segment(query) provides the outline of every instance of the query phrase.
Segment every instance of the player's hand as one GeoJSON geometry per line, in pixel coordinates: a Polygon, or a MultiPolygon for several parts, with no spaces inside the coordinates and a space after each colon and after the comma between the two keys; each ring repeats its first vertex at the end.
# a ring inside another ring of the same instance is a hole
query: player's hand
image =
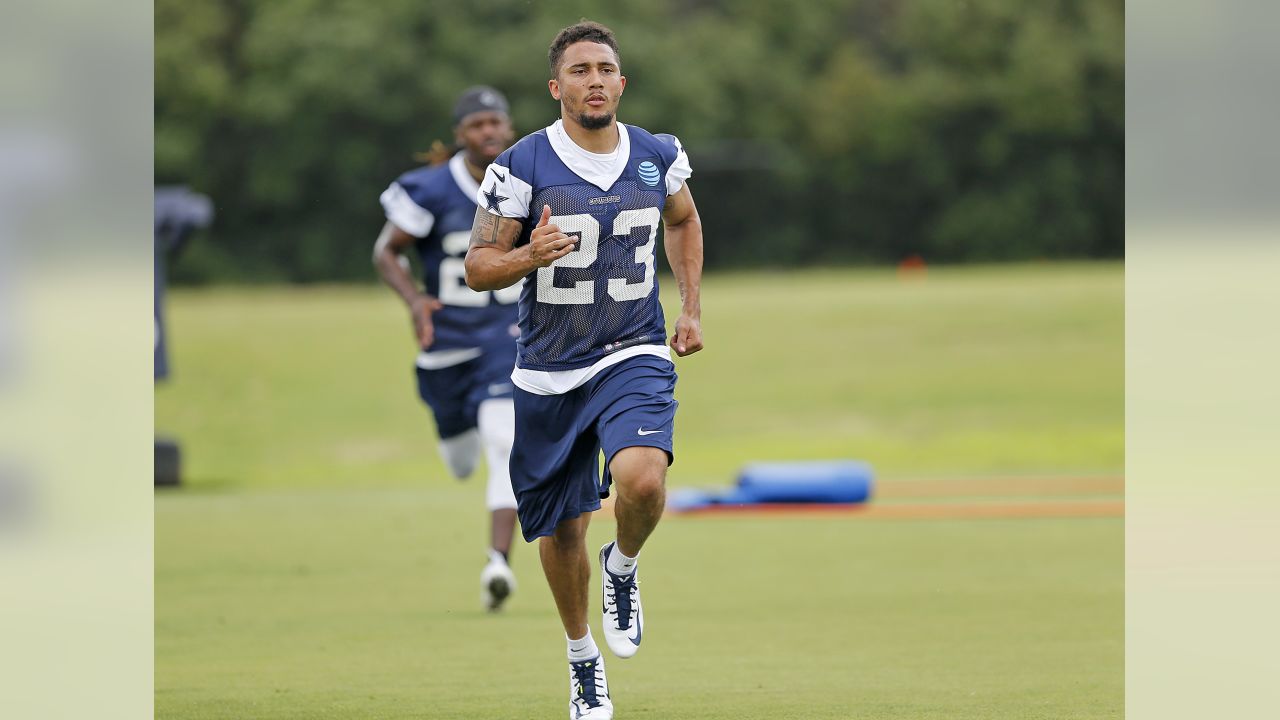
{"type": "Polygon", "coordinates": [[[551,210],[550,205],[545,205],[538,223],[532,232],[528,246],[529,257],[537,267],[545,267],[551,265],[555,261],[573,251],[577,238],[563,233],[557,225],[550,224],[551,210]]]}
{"type": "Polygon", "coordinates": [[[443,308],[443,304],[437,299],[429,295],[422,294],[417,296],[411,303],[410,308],[415,336],[421,349],[427,350],[434,340],[434,325],[431,317],[434,312],[443,308]]]}
{"type": "Polygon", "coordinates": [[[679,357],[690,355],[703,349],[703,341],[700,320],[682,313],[676,322],[674,335],[669,342],[679,357]]]}

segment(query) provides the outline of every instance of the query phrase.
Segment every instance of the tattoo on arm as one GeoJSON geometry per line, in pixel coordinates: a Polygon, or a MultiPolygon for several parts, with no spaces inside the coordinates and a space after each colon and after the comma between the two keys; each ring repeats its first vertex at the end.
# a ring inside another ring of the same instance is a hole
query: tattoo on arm
{"type": "Polygon", "coordinates": [[[492,229],[487,242],[490,244],[497,244],[499,237],[499,230],[501,223],[501,218],[491,216],[491,221],[492,229]]]}
{"type": "Polygon", "coordinates": [[[497,244],[498,236],[499,218],[483,209],[477,209],[470,240],[471,247],[497,244]]]}
{"type": "Polygon", "coordinates": [[[494,248],[503,252],[510,252],[520,235],[523,224],[521,220],[497,216],[480,207],[477,212],[474,220],[470,240],[470,248],[494,248]]]}

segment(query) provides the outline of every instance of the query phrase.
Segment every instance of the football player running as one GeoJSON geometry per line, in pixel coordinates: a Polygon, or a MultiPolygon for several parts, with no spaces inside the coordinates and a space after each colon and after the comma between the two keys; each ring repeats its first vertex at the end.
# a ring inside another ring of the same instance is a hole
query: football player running
{"type": "Polygon", "coordinates": [[[514,429],[511,372],[514,363],[518,289],[496,292],[471,290],[464,281],[463,257],[467,250],[480,182],[485,168],[510,145],[513,135],[506,99],[495,89],[478,85],[461,93],[452,112],[457,150],[446,162],[405,172],[380,195],[386,222],[375,244],[373,262],[383,280],[400,296],[409,311],[418,348],[416,368],[418,394],[434,415],[441,455],[452,474],[463,480],[475,471],[482,451],[488,462],[486,504],[491,517],[488,557],[481,575],[481,602],[489,611],[497,611],[517,586],[508,559],[517,514],[508,468],[514,429]],[[424,290],[414,281],[404,253],[416,251],[424,274],[424,290]]]}
{"type": "Polygon", "coordinates": [[[521,140],[490,164],[482,181],[466,264],[467,283],[478,292],[520,287],[520,334],[515,371],[516,440],[511,457],[511,474],[524,539],[539,539],[540,558],[567,637],[571,720],[613,718],[604,661],[588,628],[590,561],[585,539],[590,516],[614,487],[617,537],[599,550],[604,636],[614,655],[627,659],[639,651],[645,625],[638,584],[638,555],[664,512],[666,467],[674,460],[675,372],[670,350],[683,357],[701,350],[700,300],[703,248],[701,223],[687,182],[692,169],[679,140],[618,122],[615,115],[626,84],[614,34],[602,25],[585,21],[562,30],[551,43],[549,91],[560,104],[561,118],[521,140]],[[683,302],[669,344],[656,282],[654,253],[659,223],[664,227],[664,246],[683,302]],[[598,458],[602,449],[605,459],[602,475],[598,458]]]}

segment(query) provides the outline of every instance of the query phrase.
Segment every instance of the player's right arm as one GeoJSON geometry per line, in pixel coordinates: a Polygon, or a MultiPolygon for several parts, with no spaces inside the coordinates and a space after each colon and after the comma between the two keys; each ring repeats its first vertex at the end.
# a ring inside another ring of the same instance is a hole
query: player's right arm
{"type": "Polygon", "coordinates": [[[426,349],[433,343],[434,331],[431,314],[443,307],[439,300],[421,291],[409,271],[405,253],[418,240],[388,220],[376,240],[373,256],[373,263],[383,281],[395,291],[405,303],[411,314],[415,336],[421,348],[426,349]]]}
{"type": "Polygon", "coordinates": [[[545,204],[541,216],[526,245],[516,248],[515,243],[521,233],[523,223],[521,219],[501,217],[483,208],[478,208],[473,224],[470,242],[464,265],[467,286],[476,291],[497,290],[513,285],[538,268],[548,266],[573,250],[576,238],[561,232],[559,227],[550,223],[551,207],[545,204]]]}

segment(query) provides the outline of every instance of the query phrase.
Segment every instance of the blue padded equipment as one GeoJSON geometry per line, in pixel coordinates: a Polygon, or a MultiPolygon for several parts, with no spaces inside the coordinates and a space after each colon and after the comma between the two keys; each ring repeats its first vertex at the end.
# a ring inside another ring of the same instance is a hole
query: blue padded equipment
{"type": "Polygon", "coordinates": [[[740,473],[735,487],[716,490],[685,488],[673,490],[668,496],[667,507],[676,513],[720,506],[739,506],[761,504],[850,504],[866,502],[872,493],[874,477],[871,467],[865,462],[844,460],[840,461],[775,462],[758,462],[747,465],[740,473]]]}
{"type": "Polygon", "coordinates": [[[856,461],[811,461],[780,463],[754,463],[747,466],[740,472],[737,484],[739,492],[756,503],[857,503],[866,501],[872,492],[873,472],[868,464],[856,461]]]}

